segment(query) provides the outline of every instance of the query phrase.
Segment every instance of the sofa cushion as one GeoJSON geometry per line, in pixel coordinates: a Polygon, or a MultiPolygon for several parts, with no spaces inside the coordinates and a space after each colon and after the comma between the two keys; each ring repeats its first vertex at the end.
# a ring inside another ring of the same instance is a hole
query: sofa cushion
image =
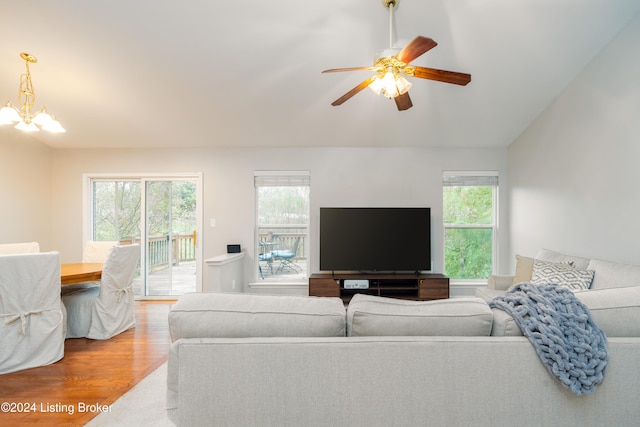
{"type": "Polygon", "coordinates": [[[544,261],[555,263],[562,263],[569,264],[576,268],[581,270],[588,269],[590,259],[574,256],[563,254],[558,252],[543,248],[534,258],[544,261]]]}
{"type": "Polygon", "coordinates": [[[488,287],[478,287],[475,291],[475,296],[480,298],[487,302],[487,303],[493,299],[498,296],[504,295],[505,290],[501,290],[491,289],[488,287]]]}
{"type": "Polygon", "coordinates": [[[554,284],[561,287],[565,287],[573,291],[589,289],[591,285],[594,275],[594,270],[577,269],[570,265],[562,263],[545,262],[535,258],[531,283],[540,285],[547,284],[554,284]]]}
{"type": "Polygon", "coordinates": [[[576,297],[588,307],[592,315],[594,321],[605,333],[609,337],[640,337],[640,286],[615,288],[584,291],[575,293],[576,297]]]}
{"type": "Polygon", "coordinates": [[[491,331],[493,315],[487,303],[480,298],[458,298],[427,301],[412,301],[356,294],[349,303],[347,310],[347,336],[489,336],[491,331]]]}
{"type": "Polygon", "coordinates": [[[608,261],[593,259],[589,264],[588,268],[596,272],[591,289],[601,289],[622,287],[635,286],[640,286],[640,266],[612,262],[608,261]]]}
{"type": "Polygon", "coordinates": [[[183,338],[209,338],[224,337],[229,338],[252,337],[296,337],[345,336],[345,310],[343,301],[339,298],[295,296],[281,296],[226,293],[190,293],[181,296],[171,309],[169,315],[170,334],[173,341],[183,338]]]}
{"type": "Polygon", "coordinates": [[[512,316],[503,310],[495,308],[492,308],[493,318],[493,324],[491,332],[491,336],[523,336],[522,331],[512,316]]]}

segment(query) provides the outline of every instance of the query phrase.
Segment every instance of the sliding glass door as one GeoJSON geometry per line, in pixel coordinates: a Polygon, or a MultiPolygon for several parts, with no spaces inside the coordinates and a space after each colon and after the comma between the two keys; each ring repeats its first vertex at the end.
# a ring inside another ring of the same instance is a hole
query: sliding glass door
{"type": "Polygon", "coordinates": [[[147,270],[146,281],[147,295],[179,295],[196,290],[196,246],[197,242],[196,205],[196,183],[192,180],[154,180],[145,182],[146,194],[146,245],[147,251],[146,256],[147,270]]]}
{"type": "Polygon", "coordinates": [[[200,175],[187,175],[110,177],[93,175],[87,178],[90,210],[87,215],[86,240],[114,240],[122,244],[141,243],[141,260],[134,284],[136,296],[141,298],[150,297],[176,296],[201,289],[199,268],[201,253],[198,232],[201,220],[199,215],[201,179],[200,175]]]}

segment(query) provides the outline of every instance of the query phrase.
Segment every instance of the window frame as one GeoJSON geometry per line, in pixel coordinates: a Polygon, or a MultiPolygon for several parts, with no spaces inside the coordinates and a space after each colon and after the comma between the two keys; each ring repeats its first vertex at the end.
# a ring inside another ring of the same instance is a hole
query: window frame
{"type": "Polygon", "coordinates": [[[255,231],[254,236],[254,263],[252,280],[250,286],[263,286],[268,287],[273,286],[277,287],[282,286],[304,286],[308,284],[308,278],[310,274],[310,258],[309,253],[311,233],[311,194],[310,171],[298,170],[300,171],[269,171],[261,170],[259,171],[254,171],[254,186],[255,208],[254,227],[255,231]],[[306,271],[303,278],[299,280],[289,280],[285,278],[281,280],[265,280],[260,277],[259,268],[259,245],[261,224],[259,222],[259,213],[258,188],[262,186],[308,186],[308,202],[309,206],[308,219],[305,230],[306,236],[303,250],[306,255],[307,262],[306,271]]]}
{"type": "MultiPolygon", "coordinates": [[[[443,171],[442,193],[443,207],[442,224],[443,228],[442,235],[443,272],[446,272],[446,233],[447,229],[488,229],[492,230],[491,236],[492,240],[492,261],[491,274],[496,274],[499,266],[499,171],[443,171]],[[444,216],[444,187],[448,186],[457,187],[488,186],[492,187],[492,222],[489,224],[457,224],[446,223],[444,216]],[[446,181],[459,181],[462,185],[452,185],[446,181]]],[[[486,284],[486,278],[475,278],[471,279],[455,278],[450,278],[451,282],[455,283],[471,285],[480,284],[486,284]]]]}

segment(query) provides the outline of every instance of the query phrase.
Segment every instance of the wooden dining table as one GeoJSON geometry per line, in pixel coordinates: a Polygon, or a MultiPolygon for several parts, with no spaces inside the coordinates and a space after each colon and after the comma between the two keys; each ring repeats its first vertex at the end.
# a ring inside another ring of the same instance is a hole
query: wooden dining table
{"type": "Polygon", "coordinates": [[[104,263],[66,263],[60,265],[61,275],[61,285],[66,285],[90,281],[100,280],[104,263]]]}

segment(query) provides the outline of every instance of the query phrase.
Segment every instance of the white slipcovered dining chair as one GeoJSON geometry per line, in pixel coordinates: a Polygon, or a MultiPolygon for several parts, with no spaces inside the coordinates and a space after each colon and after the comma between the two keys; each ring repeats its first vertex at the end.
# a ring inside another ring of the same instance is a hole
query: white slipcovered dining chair
{"type": "MultiPolygon", "coordinates": [[[[87,241],[83,249],[82,263],[102,263],[104,264],[109,255],[111,248],[118,245],[119,241],[87,241]]],[[[62,286],[62,296],[64,296],[76,292],[80,289],[85,289],[100,286],[100,281],[89,281],[62,286]]]]}
{"type": "Polygon", "coordinates": [[[60,257],[58,252],[0,255],[0,374],[51,364],[61,359],[64,355],[64,341],[65,337],[63,315],[63,308],[60,297],[60,257]]]}
{"type": "Polygon", "coordinates": [[[140,255],[140,244],[121,246],[112,246],[103,268],[100,287],[80,288],[61,297],[67,312],[67,338],[78,338],[83,337],[101,340],[108,339],[125,331],[135,325],[133,280],[140,255]]]}
{"type": "Polygon", "coordinates": [[[84,245],[82,263],[104,263],[106,260],[112,247],[116,246],[120,243],[117,241],[87,241],[84,245]]]}
{"type": "Polygon", "coordinates": [[[28,242],[24,243],[14,243],[0,244],[0,255],[10,254],[31,253],[36,253],[40,252],[39,243],[37,242],[28,242]]]}

